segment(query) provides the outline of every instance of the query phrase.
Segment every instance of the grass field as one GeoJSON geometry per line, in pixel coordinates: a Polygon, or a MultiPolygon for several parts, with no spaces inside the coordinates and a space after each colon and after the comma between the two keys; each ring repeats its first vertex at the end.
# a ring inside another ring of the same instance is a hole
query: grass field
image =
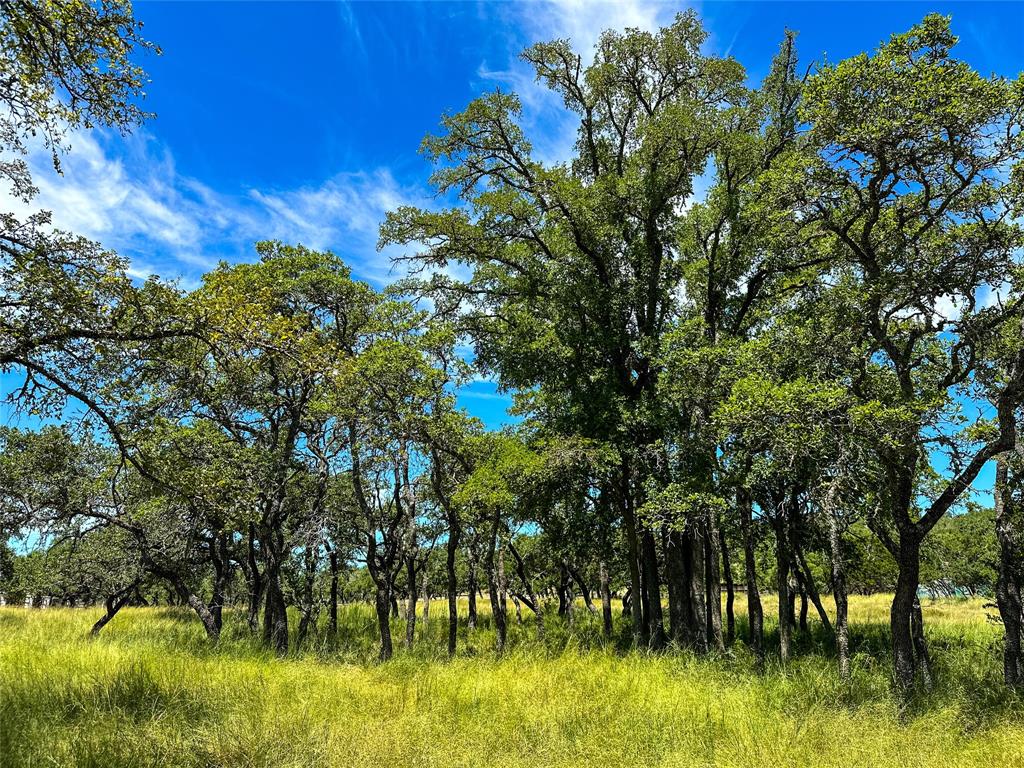
{"type": "Polygon", "coordinates": [[[795,659],[783,670],[775,663],[759,674],[740,641],[726,658],[698,658],[688,653],[624,653],[619,643],[602,643],[596,623],[581,611],[572,629],[552,616],[543,642],[536,640],[532,623],[512,627],[511,648],[500,660],[493,655],[487,623],[462,640],[459,657],[444,659],[444,605],[436,602],[430,624],[411,653],[400,649],[391,663],[374,663],[373,617],[367,606],[343,606],[337,647],[320,638],[289,658],[278,659],[257,648],[235,616],[230,616],[220,645],[208,646],[197,620],[188,613],[165,609],[126,609],[93,641],[86,635],[98,609],[0,609],[0,766],[421,766],[1010,766],[1024,766],[1024,700],[1006,693],[1000,685],[999,628],[987,621],[982,601],[928,602],[924,608],[938,676],[938,688],[901,714],[890,691],[885,626],[888,600],[881,596],[852,600],[854,676],[848,684],[838,680],[825,636],[815,630],[797,639],[795,659]]]}

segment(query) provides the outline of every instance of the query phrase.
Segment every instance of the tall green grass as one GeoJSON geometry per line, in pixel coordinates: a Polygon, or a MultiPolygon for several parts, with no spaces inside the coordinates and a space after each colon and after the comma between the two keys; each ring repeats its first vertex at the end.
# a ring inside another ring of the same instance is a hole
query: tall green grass
{"type": "Polygon", "coordinates": [[[580,609],[572,627],[552,616],[540,641],[531,622],[511,626],[510,651],[496,658],[487,615],[473,633],[463,625],[459,657],[444,658],[445,616],[442,602],[410,653],[400,648],[392,662],[377,664],[373,614],[367,606],[343,606],[337,641],[319,634],[286,659],[274,658],[250,638],[240,616],[229,615],[222,643],[212,648],[189,613],[166,609],[126,609],[93,641],[87,633],[97,611],[0,609],[0,766],[495,766],[1024,766],[1024,702],[1001,689],[997,630],[978,601],[935,602],[924,608],[939,679],[935,692],[918,697],[910,712],[900,713],[889,686],[885,597],[853,600],[854,675],[848,684],[837,679],[827,637],[817,627],[797,640],[795,658],[783,669],[775,662],[759,673],[741,641],[723,658],[699,658],[682,651],[663,654],[624,651],[625,626],[612,642],[601,639],[597,621],[580,609]]]}

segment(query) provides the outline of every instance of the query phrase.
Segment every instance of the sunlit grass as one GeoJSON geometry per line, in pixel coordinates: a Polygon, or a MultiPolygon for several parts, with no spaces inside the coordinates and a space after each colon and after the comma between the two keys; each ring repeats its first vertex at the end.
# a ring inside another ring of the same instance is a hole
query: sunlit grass
{"type": "MultiPolygon", "coordinates": [[[[740,641],[726,658],[698,658],[684,651],[665,654],[625,652],[625,625],[613,641],[601,640],[598,622],[579,607],[573,627],[551,616],[541,642],[531,621],[512,625],[509,652],[497,659],[487,615],[474,633],[462,625],[458,658],[445,659],[445,603],[433,603],[431,621],[410,653],[399,647],[392,662],[377,664],[373,617],[368,606],[343,606],[337,642],[318,635],[288,659],[275,659],[249,637],[240,616],[230,616],[222,643],[209,647],[196,620],[185,611],[127,608],[93,641],[87,635],[97,610],[0,610],[0,765],[179,766],[759,766],[1024,766],[1024,703],[999,686],[998,628],[987,621],[982,601],[926,602],[925,610],[938,673],[938,687],[901,718],[890,690],[886,652],[887,598],[854,598],[854,676],[845,684],[835,674],[827,639],[817,626],[796,641],[796,658],[784,669],[774,662],[760,675],[740,641]]],[[[397,621],[396,640],[404,636],[404,623],[397,621]]]]}

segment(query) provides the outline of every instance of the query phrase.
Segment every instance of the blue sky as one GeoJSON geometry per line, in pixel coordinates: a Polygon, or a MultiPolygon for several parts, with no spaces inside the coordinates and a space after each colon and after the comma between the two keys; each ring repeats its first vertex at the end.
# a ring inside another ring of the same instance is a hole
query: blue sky
{"type": "MultiPolygon", "coordinates": [[[[135,6],[147,37],[162,47],[164,55],[143,57],[152,80],[145,105],[158,115],[130,138],[93,133],[74,137],[63,177],[55,177],[42,154],[32,159],[42,207],[51,209],[58,225],[94,238],[130,257],[137,277],[155,273],[190,286],[219,260],[252,259],[252,242],[270,237],[333,250],[351,263],[357,275],[380,286],[394,279],[389,252],[376,253],[376,229],[385,211],[403,203],[431,204],[427,163],[416,151],[424,134],[436,128],[442,112],[459,110],[474,96],[497,87],[516,90],[524,99],[527,128],[542,158],[562,160],[571,146],[573,125],[553,98],[536,85],[516,55],[535,40],[569,37],[581,52],[589,50],[602,29],[632,26],[655,29],[688,5],[670,2],[427,2],[280,3],[268,2],[143,2],[135,6]]],[[[1014,76],[1024,65],[1024,5],[1017,3],[813,3],[710,2],[694,4],[709,29],[708,51],[737,57],[754,82],[763,75],[786,27],[799,31],[798,45],[805,61],[841,58],[870,48],[893,32],[905,30],[929,11],[949,13],[962,42],[958,53],[981,71],[1014,76]]],[[[507,400],[482,380],[464,390],[461,402],[492,427],[504,422],[507,400]]]]}

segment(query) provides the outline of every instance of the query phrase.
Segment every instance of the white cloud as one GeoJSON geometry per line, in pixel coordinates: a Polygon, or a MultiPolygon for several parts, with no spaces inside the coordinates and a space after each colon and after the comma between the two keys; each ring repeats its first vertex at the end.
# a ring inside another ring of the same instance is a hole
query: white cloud
{"type": "Polygon", "coordinates": [[[594,47],[603,32],[609,29],[620,31],[631,27],[652,32],[667,24],[685,4],[646,0],[623,0],[619,2],[608,2],[604,0],[557,0],[553,2],[533,2],[515,5],[516,12],[520,14],[524,28],[530,37],[537,40],[569,38],[575,50],[587,60],[591,59],[594,47]]]}
{"type": "Polygon", "coordinates": [[[564,109],[561,98],[536,81],[531,67],[519,58],[523,48],[535,42],[567,38],[586,63],[592,61],[595,45],[604,31],[632,28],[653,32],[670,23],[676,14],[693,4],[652,0],[624,0],[620,2],[606,2],[602,0],[557,0],[553,2],[510,3],[499,7],[509,30],[507,60],[497,67],[484,60],[476,74],[489,88],[498,87],[515,92],[523,103],[523,125],[534,146],[537,159],[548,164],[563,162],[571,158],[579,119],[564,109]]]}
{"type": "Polygon", "coordinates": [[[122,138],[99,134],[75,135],[71,152],[61,159],[63,175],[55,174],[48,154],[41,149],[30,154],[29,163],[40,194],[28,205],[14,199],[0,200],[0,208],[23,215],[41,208],[52,212],[54,226],[94,239],[131,259],[133,276],[143,278],[151,274],[180,279],[187,286],[196,284],[200,274],[212,268],[220,260],[236,261],[253,258],[252,244],[258,240],[275,239],[323,250],[331,249],[350,263],[358,276],[382,284],[393,278],[388,252],[377,254],[376,247],[379,226],[386,212],[406,203],[424,204],[424,194],[399,184],[387,169],[337,174],[318,185],[282,190],[240,189],[236,194],[212,189],[201,181],[179,174],[169,151],[145,136],[122,138]]]}

